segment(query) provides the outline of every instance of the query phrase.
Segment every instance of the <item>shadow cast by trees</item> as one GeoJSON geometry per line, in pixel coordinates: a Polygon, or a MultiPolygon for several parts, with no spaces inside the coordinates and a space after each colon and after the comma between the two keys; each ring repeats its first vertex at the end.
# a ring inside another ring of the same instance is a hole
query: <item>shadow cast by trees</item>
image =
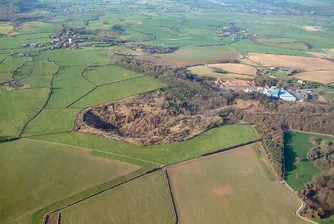
{"type": "MultiPolygon", "coordinates": [[[[293,143],[293,137],[295,134],[291,132],[285,132],[284,135],[284,145],[285,171],[285,177],[286,177],[290,176],[292,171],[296,169],[298,167],[295,165],[296,157],[297,159],[297,154],[294,150],[293,143]]],[[[303,162],[304,158],[301,162],[303,162]]]]}

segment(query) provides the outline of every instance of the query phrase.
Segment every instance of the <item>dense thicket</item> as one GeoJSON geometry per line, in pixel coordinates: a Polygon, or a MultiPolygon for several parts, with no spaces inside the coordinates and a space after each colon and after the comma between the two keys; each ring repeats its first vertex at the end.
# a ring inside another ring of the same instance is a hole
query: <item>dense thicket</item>
{"type": "Polygon", "coordinates": [[[302,215],[311,218],[325,218],[330,216],[334,214],[334,169],[329,171],[325,171],[318,175],[314,176],[311,182],[309,183],[301,190],[299,192],[300,197],[305,201],[306,205],[305,209],[302,211],[302,215]]]}

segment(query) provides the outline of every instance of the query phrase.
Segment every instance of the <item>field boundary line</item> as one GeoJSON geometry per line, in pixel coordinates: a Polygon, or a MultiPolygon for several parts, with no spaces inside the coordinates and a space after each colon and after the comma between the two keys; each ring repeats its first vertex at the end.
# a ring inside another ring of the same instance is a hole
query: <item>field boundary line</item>
{"type": "Polygon", "coordinates": [[[85,201],[89,199],[97,196],[101,194],[111,190],[119,187],[135,180],[141,177],[143,177],[150,174],[160,170],[163,168],[159,167],[158,168],[154,168],[147,171],[121,183],[117,184],[114,186],[110,187],[86,197],[79,200],[71,203],[67,205],[61,207],[45,214],[43,218],[43,224],[46,224],[47,217],[51,214],[52,214],[65,209],[73,206],[85,201]]]}
{"type": "Polygon", "coordinates": [[[176,206],[175,199],[170,182],[170,178],[168,173],[167,168],[163,168],[164,175],[167,183],[170,197],[171,203],[172,203],[173,211],[175,218],[175,224],[178,224],[179,220],[179,218],[176,206]]]}
{"type": "Polygon", "coordinates": [[[50,83],[47,99],[46,100],[42,106],[33,117],[32,117],[24,124],[19,133],[18,138],[22,138],[21,137],[24,131],[32,120],[34,120],[46,107],[50,100],[52,95],[53,85],[55,78],[59,71],[60,71],[61,67],[57,65],[53,60],[52,62],[57,68],[57,70],[52,76],[50,83]]]}
{"type": "Polygon", "coordinates": [[[165,166],[162,164],[156,163],[152,161],[145,160],[121,154],[110,152],[105,151],[101,150],[94,149],[80,146],[76,146],[68,144],[61,143],[55,142],[50,142],[41,140],[33,139],[26,137],[21,138],[24,139],[31,141],[39,142],[43,143],[47,143],[57,145],[67,146],[71,147],[84,149],[86,150],[99,152],[107,154],[109,154],[126,158],[137,160],[139,161],[148,163],[161,166],[165,166]]]}
{"type": "MultiPolygon", "coordinates": [[[[103,193],[128,183],[139,178],[155,172],[161,170],[165,170],[169,167],[188,162],[211,157],[217,155],[215,154],[220,154],[233,149],[236,148],[243,146],[252,144],[257,142],[261,140],[259,139],[251,141],[245,143],[229,147],[211,152],[212,153],[206,153],[201,155],[197,157],[195,157],[175,163],[166,165],[159,166],[147,171],[144,173],[138,175],[114,186],[95,193],[89,196],[61,207],[45,214],[43,218],[43,224],[46,224],[45,221],[50,214],[54,213],[73,206],[82,202],[89,199],[99,195],[103,193]]],[[[62,145],[80,148],[88,150],[94,150],[89,148],[74,146],[66,144],[59,143],[53,142],[48,142],[40,140],[30,139],[26,139],[28,140],[46,143],[62,145]]],[[[104,151],[100,151],[103,152],[104,154],[104,151]]]]}

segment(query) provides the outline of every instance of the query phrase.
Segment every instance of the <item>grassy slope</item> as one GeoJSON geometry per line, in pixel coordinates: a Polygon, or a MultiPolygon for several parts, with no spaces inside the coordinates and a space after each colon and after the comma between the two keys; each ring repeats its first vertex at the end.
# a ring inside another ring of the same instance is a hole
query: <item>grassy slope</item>
{"type": "Polygon", "coordinates": [[[287,55],[300,56],[311,57],[311,55],[305,52],[296,50],[284,49],[276,47],[266,46],[261,45],[257,45],[248,40],[243,40],[233,44],[233,47],[237,49],[239,51],[245,54],[250,53],[261,53],[276,54],[287,55]]]}
{"type": "Polygon", "coordinates": [[[124,98],[153,90],[164,87],[165,85],[156,79],[150,77],[144,76],[146,77],[141,77],[137,79],[126,80],[121,82],[104,86],[99,87],[88,95],[83,98],[73,105],[72,107],[77,108],[81,108],[90,106],[106,102],[118,100],[124,98]]]}
{"type": "Polygon", "coordinates": [[[8,90],[4,88],[0,88],[0,103],[1,107],[0,114],[0,137],[13,137],[18,135],[21,128],[27,120],[31,118],[41,108],[45,101],[48,93],[48,88],[37,89],[15,90],[8,90]]]}
{"type": "Polygon", "coordinates": [[[84,77],[91,81],[92,82],[96,85],[103,85],[101,84],[116,82],[136,77],[138,77],[138,73],[116,66],[104,66],[102,67],[97,67],[91,68],[84,73],[84,77]]]}
{"type": "Polygon", "coordinates": [[[62,222],[66,224],[75,223],[113,223],[117,224],[138,223],[174,223],[174,216],[166,180],[165,179],[162,170],[133,181],[122,186],[111,190],[77,205],[61,211],[62,215],[62,222]]]}
{"type": "Polygon", "coordinates": [[[320,173],[320,170],[315,167],[312,162],[307,159],[307,154],[309,150],[313,147],[312,143],[310,142],[310,138],[313,137],[318,140],[325,139],[330,139],[334,140],[334,137],[329,137],[320,135],[316,135],[304,133],[290,131],[285,134],[285,160],[286,176],[286,180],[289,185],[296,190],[300,189],[307,183],[311,180],[314,174],[320,173]],[[300,163],[296,162],[296,157],[302,158],[300,163]]]}
{"type": "Polygon", "coordinates": [[[0,166],[2,167],[0,171],[0,180],[2,188],[0,195],[0,199],[1,203],[0,208],[0,219],[1,221],[14,219],[24,214],[32,212],[55,201],[98,184],[125,174],[139,168],[139,167],[126,163],[92,156],[90,151],[68,146],[64,146],[27,140],[19,140],[14,142],[4,143],[0,143],[0,166]]]}
{"type": "Polygon", "coordinates": [[[48,109],[50,110],[45,110],[40,114],[28,125],[23,134],[23,136],[43,135],[48,134],[63,132],[68,132],[72,130],[76,114],[81,110],[73,109],[58,109],[52,110],[54,109],[48,109]]]}
{"type": "Polygon", "coordinates": [[[45,141],[56,142],[78,146],[86,147],[107,152],[116,153],[137,158],[151,161],[163,164],[167,164],[176,162],[195,157],[205,153],[243,143],[257,139],[256,134],[251,126],[237,125],[227,125],[219,128],[212,129],[188,141],[144,147],[118,141],[98,136],[94,136],[78,133],[67,133],[41,137],[35,137],[36,139],[40,139],[45,141]]]}
{"type": "Polygon", "coordinates": [[[75,66],[73,67],[62,67],[56,76],[54,83],[51,97],[49,102],[47,106],[49,108],[64,108],[94,88],[94,85],[93,85],[81,77],[81,73],[84,71],[85,67],[83,66],[75,66]]]}
{"type": "Polygon", "coordinates": [[[294,198],[286,187],[277,182],[268,181],[265,171],[261,165],[252,146],[246,146],[223,153],[219,155],[190,162],[178,165],[168,169],[180,219],[180,223],[184,224],[189,223],[221,223],[222,219],[225,224],[249,223],[263,224],[272,223],[280,223],[289,224],[306,223],[297,217],[293,212],[299,205],[298,201],[294,198]]]}

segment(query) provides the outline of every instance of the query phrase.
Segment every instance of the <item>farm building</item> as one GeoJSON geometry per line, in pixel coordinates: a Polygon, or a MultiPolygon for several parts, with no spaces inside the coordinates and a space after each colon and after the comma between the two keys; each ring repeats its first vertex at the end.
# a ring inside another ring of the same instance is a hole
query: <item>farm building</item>
{"type": "Polygon", "coordinates": [[[292,102],[296,101],[296,97],[295,97],[291,94],[285,90],[283,89],[282,88],[279,92],[279,98],[286,101],[292,101],[292,102]]]}
{"type": "Polygon", "coordinates": [[[292,101],[292,102],[296,101],[296,97],[295,97],[287,91],[282,88],[280,89],[275,86],[270,87],[272,88],[266,89],[264,88],[262,92],[268,96],[270,98],[277,99],[281,99],[285,101],[292,101]]]}

